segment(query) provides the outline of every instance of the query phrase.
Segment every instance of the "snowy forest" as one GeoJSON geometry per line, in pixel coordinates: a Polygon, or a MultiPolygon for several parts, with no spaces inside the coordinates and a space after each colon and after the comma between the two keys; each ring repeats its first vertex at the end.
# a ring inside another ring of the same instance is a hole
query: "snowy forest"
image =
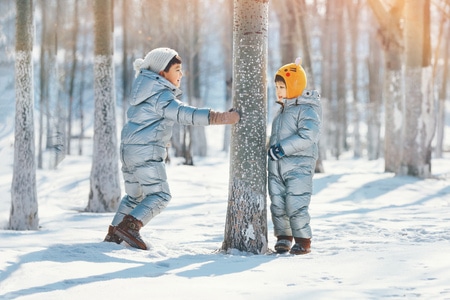
{"type": "Polygon", "coordinates": [[[449,104],[450,0],[0,0],[0,274],[0,298],[16,300],[122,298],[189,299],[450,299],[450,233],[450,109],[449,104]],[[157,47],[171,47],[179,53],[183,63],[182,100],[185,104],[226,112],[232,107],[241,114],[238,124],[222,126],[175,126],[164,163],[172,195],[169,205],[140,231],[148,250],[142,251],[125,242],[118,244],[103,241],[125,191],[119,156],[121,130],[125,122],[134,75],[133,62],[157,47]],[[277,238],[271,216],[267,174],[269,140],[274,119],[281,107],[276,102],[274,75],[280,67],[300,57],[308,78],[306,89],[318,90],[323,111],[319,149],[309,210],[312,231],[311,252],[306,255],[274,252],[277,238]]]}
{"type": "MultiPolygon", "coordinates": [[[[448,101],[450,36],[450,0],[274,0],[268,1],[246,0],[163,0],[77,0],[2,0],[0,4],[0,62],[1,126],[14,126],[14,167],[11,192],[11,212],[9,230],[38,229],[35,171],[39,169],[56,169],[66,156],[92,155],[88,212],[114,211],[121,197],[118,155],[119,132],[126,119],[127,98],[134,76],[132,62],[152,49],[160,46],[176,48],[183,60],[184,78],[182,83],[183,101],[198,107],[209,107],[225,110],[252,101],[238,101],[237,86],[251,92],[255,81],[264,92],[256,98],[258,105],[246,107],[266,120],[262,127],[269,128],[276,108],[273,77],[279,67],[301,56],[308,78],[308,89],[318,89],[324,111],[319,160],[316,167],[316,173],[327,172],[322,162],[332,158],[338,160],[343,153],[351,152],[354,157],[369,160],[385,159],[384,172],[429,179],[433,173],[432,157],[441,158],[449,149],[445,147],[445,106],[448,101]],[[248,53],[248,59],[236,59],[246,33],[238,30],[236,25],[248,16],[249,20],[260,18],[264,33],[260,39],[247,40],[263,50],[248,53]],[[241,78],[234,76],[240,65],[251,71],[241,78]]],[[[195,165],[195,157],[207,157],[208,141],[204,128],[186,126],[177,128],[174,133],[167,161],[174,157],[181,157],[186,165],[195,165]]],[[[227,128],[224,133],[222,150],[228,152],[237,136],[246,135],[257,123],[227,128]]],[[[265,176],[265,143],[258,146],[257,167],[240,176],[265,176]]],[[[232,164],[245,162],[248,158],[234,157],[236,151],[230,151],[232,164]]],[[[265,141],[269,133],[264,128],[259,131],[265,141]]],[[[258,184],[265,196],[265,179],[258,184]]]]}

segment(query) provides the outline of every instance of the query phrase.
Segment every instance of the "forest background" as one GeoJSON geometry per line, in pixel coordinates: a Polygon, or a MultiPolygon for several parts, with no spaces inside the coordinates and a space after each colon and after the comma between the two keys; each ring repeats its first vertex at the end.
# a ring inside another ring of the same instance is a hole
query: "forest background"
{"type": "MultiPolygon", "coordinates": [[[[385,157],[385,171],[424,177],[432,176],[431,156],[440,158],[444,149],[445,108],[448,82],[449,1],[417,1],[417,7],[410,1],[349,0],[323,1],[290,1],[274,0],[270,2],[269,17],[267,76],[267,124],[269,125],[276,109],[271,78],[280,66],[301,57],[309,79],[308,88],[320,90],[324,108],[322,140],[320,144],[321,154],[317,171],[324,172],[320,162],[330,157],[338,159],[345,151],[352,151],[354,156],[372,160],[385,157]],[[423,159],[413,171],[401,164],[404,158],[414,161],[417,148],[423,159]]],[[[223,110],[231,107],[233,79],[233,1],[168,1],[112,1],[111,29],[113,33],[112,50],[114,71],[112,96],[118,112],[117,129],[125,122],[126,100],[134,74],[131,63],[155,47],[166,46],[177,49],[183,59],[185,74],[183,82],[184,101],[195,106],[207,106],[223,110]]],[[[93,114],[95,93],[95,49],[94,37],[95,9],[90,1],[60,1],[43,0],[33,2],[34,33],[32,57],[34,82],[33,89],[37,126],[37,167],[54,169],[65,155],[83,155],[83,142],[94,135],[84,130],[93,124],[86,124],[86,114],[93,114]]],[[[16,1],[2,1],[0,25],[0,69],[2,98],[1,109],[12,114],[1,114],[3,124],[13,123],[15,83],[14,70],[17,53],[13,46],[16,42],[16,1]]],[[[186,164],[194,164],[193,156],[206,156],[207,142],[203,128],[180,127],[175,132],[171,147],[171,155],[184,157],[186,164]]],[[[224,135],[223,149],[227,151],[230,133],[228,129],[224,135]]]]}
{"type": "MultiPolygon", "coordinates": [[[[386,30],[377,20],[369,0],[310,1],[300,0],[291,1],[271,0],[269,13],[268,84],[268,125],[277,109],[274,99],[272,76],[280,66],[294,61],[296,57],[302,57],[304,66],[308,73],[308,88],[320,90],[325,108],[322,147],[323,158],[331,156],[338,158],[344,151],[352,150],[355,156],[376,159],[384,155],[386,103],[392,95],[383,91],[383,82],[390,62],[385,49],[403,44],[402,40],[386,41],[386,30]]],[[[125,121],[127,95],[134,76],[132,64],[136,58],[142,57],[154,47],[165,46],[177,49],[182,58],[185,71],[182,89],[184,93],[183,100],[189,104],[224,109],[231,107],[233,1],[227,0],[212,1],[204,0],[176,1],[115,0],[114,5],[114,43],[115,95],[119,114],[118,129],[125,121]]],[[[35,84],[35,105],[38,117],[43,119],[39,131],[41,143],[37,150],[40,156],[60,134],[64,138],[67,154],[82,154],[82,139],[89,138],[84,131],[88,124],[83,123],[85,114],[92,113],[93,105],[94,16],[91,1],[35,0],[35,35],[33,53],[35,84]],[[62,130],[53,124],[60,124],[62,130]]],[[[428,1],[430,12],[430,26],[434,100],[438,104],[435,111],[436,127],[434,154],[440,157],[443,150],[444,108],[448,85],[449,19],[449,1],[428,1]]],[[[8,112],[14,107],[14,55],[16,6],[13,0],[0,1],[0,43],[1,109],[8,112]]],[[[207,155],[203,133],[194,136],[192,148],[183,147],[183,128],[174,136],[173,145],[177,156],[207,155]]],[[[388,13],[395,17],[403,1],[385,0],[380,2],[388,13]]],[[[224,149],[228,148],[227,142],[230,138],[224,137],[224,149]]],[[[45,167],[40,159],[39,169],[45,167]]]]}

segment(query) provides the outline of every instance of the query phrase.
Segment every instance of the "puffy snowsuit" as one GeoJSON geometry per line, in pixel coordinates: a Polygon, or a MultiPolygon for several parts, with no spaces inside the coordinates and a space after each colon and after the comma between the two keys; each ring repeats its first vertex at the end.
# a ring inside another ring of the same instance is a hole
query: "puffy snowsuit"
{"type": "Polygon", "coordinates": [[[268,166],[268,188],[271,201],[270,207],[274,229],[275,236],[291,236],[303,238],[311,238],[310,217],[308,210],[312,192],[312,180],[318,155],[318,143],[319,139],[322,113],[319,93],[314,90],[304,90],[303,94],[295,99],[284,100],[284,106],[279,111],[273,120],[270,145],[280,144],[285,154],[281,159],[274,161],[269,159],[268,166]]]}
{"type": "Polygon", "coordinates": [[[122,199],[116,214],[112,222],[113,226],[119,225],[125,215],[130,214],[145,225],[165,208],[170,200],[171,196],[167,179],[164,161],[166,154],[166,147],[170,140],[174,123],[185,125],[209,125],[210,109],[201,109],[186,105],[177,99],[181,94],[180,90],[167,80],[154,72],[143,69],[134,81],[131,92],[130,101],[131,105],[127,112],[128,120],[121,133],[120,157],[122,164],[122,171],[125,182],[125,190],[126,194],[122,199]]]}

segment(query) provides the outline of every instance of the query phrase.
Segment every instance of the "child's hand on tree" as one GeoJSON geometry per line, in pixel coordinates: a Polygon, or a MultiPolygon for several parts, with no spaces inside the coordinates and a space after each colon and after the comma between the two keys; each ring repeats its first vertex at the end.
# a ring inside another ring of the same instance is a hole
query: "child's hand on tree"
{"type": "Polygon", "coordinates": [[[210,112],[210,125],[234,124],[240,121],[240,116],[238,112],[233,108],[226,112],[216,112],[212,110],[210,112]]]}

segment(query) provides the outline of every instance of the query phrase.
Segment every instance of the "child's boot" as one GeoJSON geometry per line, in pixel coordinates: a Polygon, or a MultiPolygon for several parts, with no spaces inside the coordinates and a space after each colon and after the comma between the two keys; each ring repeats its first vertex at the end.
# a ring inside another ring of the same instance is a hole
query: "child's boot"
{"type": "Polygon", "coordinates": [[[118,244],[120,244],[123,240],[115,234],[116,228],[115,226],[110,225],[108,229],[108,232],[104,240],[104,242],[114,242],[118,244]]]}
{"type": "Polygon", "coordinates": [[[295,237],[295,243],[293,247],[291,248],[290,253],[295,255],[299,255],[306,254],[311,252],[310,245],[311,247],[311,239],[309,238],[299,238],[295,237]]]}
{"type": "Polygon", "coordinates": [[[126,242],[132,247],[144,250],[148,249],[146,244],[143,240],[138,231],[143,227],[143,223],[139,220],[130,215],[128,215],[117,225],[115,234],[126,242]]]}
{"type": "Polygon", "coordinates": [[[285,253],[289,251],[291,247],[293,238],[292,236],[277,236],[277,241],[274,248],[275,248],[275,251],[280,254],[285,253]]]}

